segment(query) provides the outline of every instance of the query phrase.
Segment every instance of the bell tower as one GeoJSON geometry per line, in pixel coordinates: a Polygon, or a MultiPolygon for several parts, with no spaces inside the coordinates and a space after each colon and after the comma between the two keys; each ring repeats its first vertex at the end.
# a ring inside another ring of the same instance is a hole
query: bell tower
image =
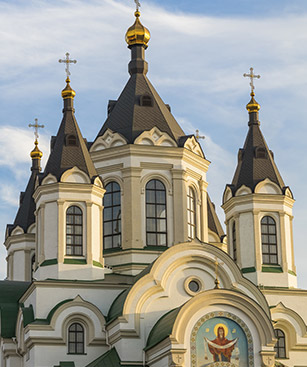
{"type": "Polygon", "coordinates": [[[251,99],[246,107],[249,113],[248,132],[243,149],[239,149],[237,167],[231,184],[226,185],[223,197],[223,207],[226,217],[226,221],[228,241],[228,251],[240,268],[243,274],[257,285],[285,287],[297,287],[296,270],[294,260],[292,226],[292,209],[294,202],[293,196],[289,187],[285,185],[274,160],[273,152],[269,150],[268,146],[260,129],[259,113],[260,107],[255,98],[253,79],[261,77],[254,74],[251,67],[250,74],[243,74],[251,78],[251,99]]]}

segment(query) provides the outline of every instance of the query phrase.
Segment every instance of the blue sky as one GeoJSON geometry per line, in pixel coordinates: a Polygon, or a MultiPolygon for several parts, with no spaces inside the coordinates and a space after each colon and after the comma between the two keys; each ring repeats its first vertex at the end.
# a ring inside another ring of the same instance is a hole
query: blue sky
{"type": "MultiPolygon", "coordinates": [[[[261,127],[286,184],[290,186],[296,198],[294,213],[294,230],[295,250],[300,286],[307,289],[307,274],[304,230],[307,222],[307,197],[305,193],[307,174],[307,162],[305,155],[307,129],[305,109],[307,93],[307,1],[243,0],[143,1],[141,8],[143,23],[150,29],[152,37],[146,55],[149,66],[148,76],[166,103],[170,104],[174,115],[186,133],[193,133],[197,128],[206,138],[202,143],[207,158],[212,162],[208,174],[209,192],[218,209],[219,218],[224,221],[223,211],[219,208],[225,184],[230,183],[235,169],[238,149],[242,147],[247,131],[248,114],[244,107],[249,100],[249,81],[242,76],[252,66],[262,79],[256,81],[256,99],[261,105],[260,115],[261,127]]],[[[31,166],[29,154],[33,147],[33,133],[27,126],[37,117],[46,127],[40,134],[40,146],[44,153],[44,160],[48,155],[50,136],[56,134],[62,115],[61,91],[65,85],[64,66],[57,62],[68,51],[79,62],[71,67],[71,83],[77,94],[75,100],[76,116],[84,137],[92,141],[105,121],[108,99],[117,99],[128,78],[127,67],[130,55],[124,40],[126,29],[133,23],[134,2],[126,0],[32,0],[0,1],[0,199],[0,229],[3,234],[7,223],[12,223],[17,209],[19,192],[25,189],[31,166]]],[[[3,245],[0,251],[0,278],[5,276],[5,253],[3,245]]]]}

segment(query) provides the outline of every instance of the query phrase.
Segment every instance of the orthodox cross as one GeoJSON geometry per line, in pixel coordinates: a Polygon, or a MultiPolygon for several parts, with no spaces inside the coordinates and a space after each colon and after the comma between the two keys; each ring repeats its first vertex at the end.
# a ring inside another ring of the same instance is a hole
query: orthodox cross
{"type": "Polygon", "coordinates": [[[71,74],[69,70],[69,66],[71,62],[72,63],[76,64],[77,62],[77,60],[71,60],[69,57],[70,55],[67,51],[66,55],[66,59],[59,59],[59,63],[65,63],[66,65],[65,72],[66,70],[67,77],[68,79],[71,74]]]}
{"type": "Polygon", "coordinates": [[[136,11],[139,11],[139,9],[141,6],[140,2],[138,1],[140,0],[134,0],[134,1],[136,5],[136,11]]]}
{"type": "Polygon", "coordinates": [[[36,140],[37,140],[39,136],[38,133],[38,129],[40,128],[44,128],[44,125],[42,125],[38,124],[38,120],[36,117],[35,122],[35,124],[31,124],[27,125],[31,128],[32,126],[35,130],[34,133],[36,140]]]}
{"type": "Polygon", "coordinates": [[[199,131],[197,128],[195,136],[196,140],[203,139],[205,139],[205,136],[201,136],[199,135],[199,131]]]}
{"type": "Polygon", "coordinates": [[[219,265],[223,265],[225,263],[219,263],[217,259],[217,258],[216,256],[214,264],[215,266],[215,277],[216,275],[215,284],[215,289],[219,289],[220,288],[219,283],[220,285],[220,282],[218,278],[218,267],[219,265]]]}
{"type": "Polygon", "coordinates": [[[251,81],[250,83],[251,89],[251,93],[254,93],[255,86],[254,85],[254,78],[260,79],[260,75],[255,75],[252,67],[250,68],[250,72],[249,74],[245,73],[242,75],[245,77],[249,77],[251,81]]]}

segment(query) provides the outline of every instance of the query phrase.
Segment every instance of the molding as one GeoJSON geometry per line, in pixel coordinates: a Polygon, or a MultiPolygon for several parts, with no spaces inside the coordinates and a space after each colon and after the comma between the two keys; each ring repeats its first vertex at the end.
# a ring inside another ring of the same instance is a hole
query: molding
{"type": "Polygon", "coordinates": [[[262,265],[262,270],[261,270],[262,272],[273,273],[283,273],[283,270],[281,266],[267,265],[262,265]]]}
{"type": "Polygon", "coordinates": [[[50,265],[54,265],[58,264],[58,260],[56,258],[54,259],[50,259],[44,260],[42,264],[38,265],[41,267],[50,266],[50,265]]]}
{"type": "Polygon", "coordinates": [[[100,175],[101,175],[114,172],[119,171],[123,169],[124,165],[123,163],[118,163],[120,164],[117,164],[96,168],[97,173],[100,175]]]}
{"type": "Polygon", "coordinates": [[[241,270],[242,274],[251,273],[252,273],[256,272],[256,268],[254,267],[245,267],[247,268],[242,268],[241,270]]]}
{"type": "Polygon", "coordinates": [[[64,260],[64,264],[68,264],[81,265],[85,265],[87,264],[87,260],[85,259],[75,259],[65,258],[64,260]]]}
{"type": "Polygon", "coordinates": [[[156,169],[161,171],[162,170],[169,170],[173,169],[174,165],[172,164],[163,163],[147,162],[141,162],[140,165],[141,168],[146,169],[156,169]]]}

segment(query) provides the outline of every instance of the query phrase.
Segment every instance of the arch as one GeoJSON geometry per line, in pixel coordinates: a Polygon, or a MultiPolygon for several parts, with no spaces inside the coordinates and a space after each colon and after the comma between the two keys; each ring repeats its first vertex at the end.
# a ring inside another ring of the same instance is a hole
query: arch
{"type": "Polygon", "coordinates": [[[251,189],[248,187],[244,185],[243,185],[236,191],[235,195],[236,197],[239,196],[247,195],[252,193],[251,189]]]}
{"type": "Polygon", "coordinates": [[[194,188],[190,186],[188,186],[187,193],[187,215],[188,235],[188,239],[191,240],[195,238],[197,234],[197,212],[196,197],[194,188]]]}
{"type": "Polygon", "coordinates": [[[29,234],[36,234],[36,224],[35,222],[33,223],[28,227],[27,232],[29,234]]]}
{"type": "Polygon", "coordinates": [[[282,194],[282,192],[279,186],[275,183],[270,180],[271,179],[266,178],[266,179],[258,183],[255,188],[255,193],[269,194],[273,194],[278,195],[282,194]]]}
{"type": "Polygon", "coordinates": [[[224,204],[233,197],[232,190],[231,191],[230,187],[227,186],[224,191],[223,196],[223,204],[224,204]]]}
{"type": "Polygon", "coordinates": [[[145,193],[145,189],[147,184],[150,180],[156,179],[162,181],[162,182],[166,188],[169,195],[172,195],[172,184],[170,180],[164,175],[157,172],[151,172],[146,175],[142,177],[140,182],[141,186],[141,192],[144,193],[145,193]]]}
{"type": "Polygon", "coordinates": [[[67,208],[66,213],[66,256],[83,256],[83,214],[82,209],[76,205],[72,205],[67,208]]]}
{"type": "Polygon", "coordinates": [[[138,136],[134,141],[134,144],[147,145],[163,146],[176,147],[177,143],[165,132],[160,131],[157,127],[153,127],[151,130],[145,131],[138,136]]]}
{"type": "Polygon", "coordinates": [[[68,354],[84,354],[85,352],[85,333],[83,325],[79,322],[75,322],[69,325],[67,332],[68,334],[67,340],[68,338],[68,354]]]}
{"type": "Polygon", "coordinates": [[[90,153],[95,152],[114,147],[122,146],[127,144],[127,140],[120,134],[112,131],[113,130],[107,129],[101,137],[100,135],[92,145],[90,149],[90,153]]]}
{"type": "Polygon", "coordinates": [[[75,166],[71,169],[68,170],[63,173],[60,180],[61,182],[78,183],[90,184],[91,182],[87,174],[75,166]]]}
{"type": "Polygon", "coordinates": [[[277,234],[277,229],[276,222],[272,216],[266,215],[261,218],[261,231],[262,253],[262,263],[266,265],[278,265],[279,261],[278,260],[277,234]]]}
{"type": "Polygon", "coordinates": [[[46,185],[50,184],[57,183],[57,179],[54,175],[53,176],[50,172],[42,181],[41,185],[46,185]]]}
{"type": "Polygon", "coordinates": [[[167,246],[167,201],[166,190],[165,186],[161,180],[153,179],[148,181],[145,188],[146,194],[146,246],[167,246]]]}
{"type": "Polygon", "coordinates": [[[184,144],[184,148],[203,158],[205,158],[204,154],[201,148],[200,144],[195,137],[196,136],[191,136],[186,140],[184,144]]]}
{"type": "Polygon", "coordinates": [[[66,146],[78,146],[77,136],[73,134],[68,134],[66,137],[66,146]]]}
{"type": "Polygon", "coordinates": [[[103,200],[103,243],[104,249],[108,249],[117,248],[121,247],[121,242],[122,238],[121,231],[121,188],[119,184],[115,181],[110,181],[105,187],[106,192],[105,192],[103,200]]]}
{"type": "Polygon", "coordinates": [[[17,228],[16,226],[12,232],[11,231],[11,236],[19,235],[24,234],[24,230],[19,226],[17,226],[17,228]]]}

